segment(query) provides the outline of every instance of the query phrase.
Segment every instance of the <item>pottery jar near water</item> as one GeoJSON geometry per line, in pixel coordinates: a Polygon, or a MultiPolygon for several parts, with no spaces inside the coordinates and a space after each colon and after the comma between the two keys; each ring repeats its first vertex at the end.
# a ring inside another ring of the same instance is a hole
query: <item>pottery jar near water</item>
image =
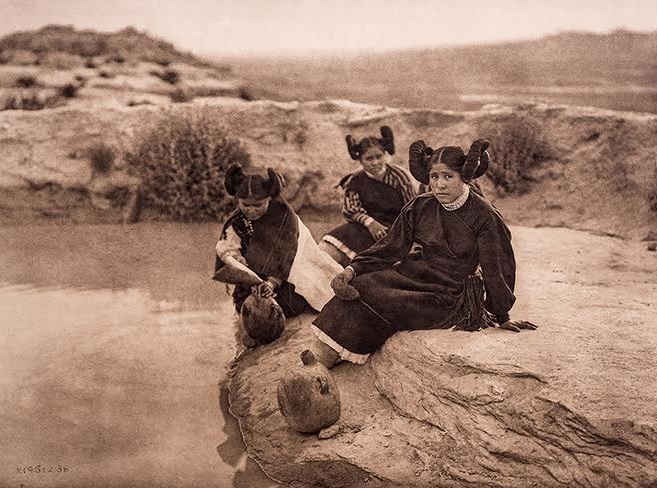
{"type": "Polygon", "coordinates": [[[279,408],[288,425],[293,429],[299,432],[306,433],[316,432],[333,424],[339,419],[341,410],[340,398],[336,383],[326,367],[317,361],[310,350],[306,350],[301,354],[302,366],[288,371],[279,383],[277,392],[279,408]]]}
{"type": "Polygon", "coordinates": [[[276,301],[272,298],[260,298],[252,294],[245,299],[240,312],[242,324],[247,334],[255,341],[260,344],[267,344],[272,342],[281,336],[285,328],[286,320],[283,311],[276,301]]]}

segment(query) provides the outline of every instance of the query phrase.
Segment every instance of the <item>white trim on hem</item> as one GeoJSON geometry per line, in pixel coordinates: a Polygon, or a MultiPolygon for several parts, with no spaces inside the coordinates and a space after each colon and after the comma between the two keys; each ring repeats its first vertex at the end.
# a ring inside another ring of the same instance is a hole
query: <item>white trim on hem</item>
{"type": "Polygon", "coordinates": [[[322,241],[326,242],[331,245],[347,256],[349,259],[353,259],[357,254],[346,246],[346,245],[336,238],[330,235],[326,235],[322,237],[322,241]]]}
{"type": "Polygon", "coordinates": [[[311,331],[316,335],[319,340],[330,347],[339,354],[340,359],[357,364],[365,364],[371,354],[358,354],[350,351],[340,345],[320,329],[314,325],[311,325],[311,331]]]}

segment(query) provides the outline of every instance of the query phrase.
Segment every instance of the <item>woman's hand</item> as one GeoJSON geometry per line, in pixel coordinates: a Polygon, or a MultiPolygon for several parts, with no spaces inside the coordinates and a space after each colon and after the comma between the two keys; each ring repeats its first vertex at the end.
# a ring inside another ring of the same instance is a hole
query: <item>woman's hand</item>
{"type": "Polygon", "coordinates": [[[275,292],[276,285],[272,280],[266,279],[261,283],[252,287],[251,292],[258,298],[271,298],[275,297],[275,292]]]}
{"type": "Polygon", "coordinates": [[[334,291],[337,298],[348,301],[352,301],[358,299],[360,296],[359,292],[353,286],[349,285],[355,275],[354,269],[349,266],[347,266],[342,272],[335,276],[331,282],[331,286],[334,291]]]}
{"type": "Polygon", "coordinates": [[[509,320],[499,325],[500,328],[516,332],[520,332],[521,329],[532,330],[536,330],[538,326],[530,322],[526,321],[515,321],[509,320]]]}
{"type": "Polygon", "coordinates": [[[388,231],[388,228],[373,219],[367,226],[368,230],[374,239],[378,241],[386,235],[388,231]]]}

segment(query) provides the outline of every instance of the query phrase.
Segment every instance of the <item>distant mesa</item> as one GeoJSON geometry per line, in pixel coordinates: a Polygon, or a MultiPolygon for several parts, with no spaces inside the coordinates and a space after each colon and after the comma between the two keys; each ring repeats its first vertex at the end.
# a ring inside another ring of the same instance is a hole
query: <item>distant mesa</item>
{"type": "Polygon", "coordinates": [[[189,53],[179,51],[170,43],[152,36],[133,27],[127,27],[115,32],[100,32],[92,30],[79,30],[70,25],[48,25],[37,30],[29,31],[18,31],[0,38],[0,61],[12,63],[12,56],[22,59],[33,57],[35,61],[56,53],[62,55],[77,56],[83,59],[101,59],[105,61],[113,61],[119,64],[128,61],[144,61],[167,65],[174,62],[179,62],[201,67],[211,67],[209,63],[189,53]]]}
{"type": "Polygon", "coordinates": [[[0,111],[13,110],[39,110],[63,107],[131,107],[148,104],[165,105],[172,103],[191,102],[196,98],[238,98],[249,100],[253,98],[248,87],[233,74],[231,66],[205,60],[190,53],[178,50],[172,44],[133,27],[127,27],[115,32],[99,32],[91,30],[79,30],[69,25],[48,25],[37,30],[15,32],[0,38],[0,111]]]}

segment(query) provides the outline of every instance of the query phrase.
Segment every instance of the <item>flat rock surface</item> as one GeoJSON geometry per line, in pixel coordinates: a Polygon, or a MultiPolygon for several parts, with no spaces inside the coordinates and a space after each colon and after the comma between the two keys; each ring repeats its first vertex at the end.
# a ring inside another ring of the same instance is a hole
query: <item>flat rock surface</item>
{"type": "Polygon", "coordinates": [[[395,487],[640,487],[657,486],[657,257],[641,244],[564,229],[512,228],[518,263],[518,300],[512,315],[539,323],[538,331],[515,333],[492,328],[482,332],[425,331],[395,334],[365,366],[342,364],[331,370],[340,388],[343,406],[339,434],[325,440],[289,431],[276,405],[276,384],[288,368],[301,364],[298,355],[310,342],[310,314],[291,321],[283,337],[274,344],[243,352],[235,361],[230,388],[231,411],[238,419],[250,453],[271,477],[294,486],[348,487],[368,486],[395,487]]]}

